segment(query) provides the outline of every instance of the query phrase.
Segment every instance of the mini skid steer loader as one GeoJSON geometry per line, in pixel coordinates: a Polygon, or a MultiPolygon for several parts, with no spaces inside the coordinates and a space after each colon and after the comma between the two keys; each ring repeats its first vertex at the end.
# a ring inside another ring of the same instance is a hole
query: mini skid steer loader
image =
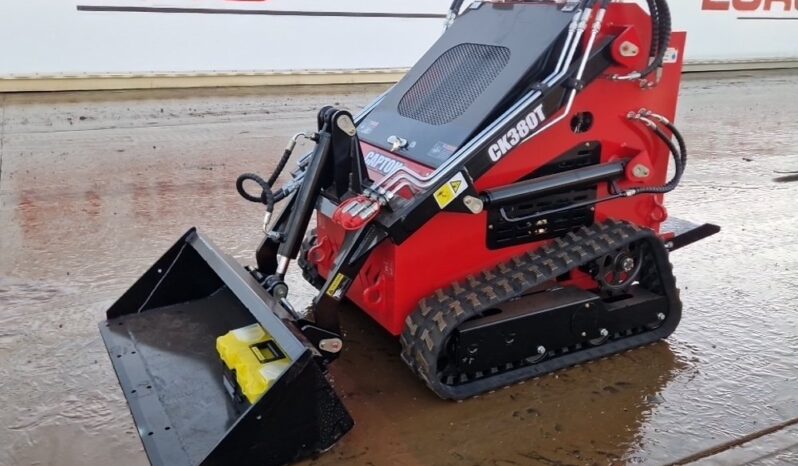
{"type": "Polygon", "coordinates": [[[196,230],[190,230],[109,309],[100,330],[152,465],[285,464],[325,451],[353,427],[353,421],[326,378],[326,368],[343,350],[338,312],[348,299],[400,340],[402,360],[438,397],[461,400],[546,373],[668,338],[680,321],[681,307],[668,253],[720,231],[717,226],[669,220],[662,197],[679,185],[687,160],[685,141],[673,124],[686,34],[672,32],[667,0],[647,0],[647,6],[598,0],[477,1],[465,6],[458,0],[452,5],[444,34],[400,82],[355,116],[334,107],[321,108],[315,130],[294,136],[269,180],[250,173],[239,177],[236,188],[249,201],[265,204],[264,238],[256,253],[257,268],[243,268],[196,230]],[[292,260],[319,291],[307,313],[299,313],[289,304],[285,275],[292,260]],[[300,159],[290,181],[280,188],[274,187],[300,136],[316,142],[314,150],[300,159]],[[278,202],[286,206],[272,219],[278,202]],[[315,212],[316,228],[308,230],[315,212]]]}

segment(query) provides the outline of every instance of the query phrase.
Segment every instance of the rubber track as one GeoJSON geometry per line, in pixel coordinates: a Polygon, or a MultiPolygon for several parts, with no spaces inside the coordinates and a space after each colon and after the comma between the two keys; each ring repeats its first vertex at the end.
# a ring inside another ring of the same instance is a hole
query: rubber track
{"type": "Polygon", "coordinates": [[[465,399],[570,366],[597,359],[655,342],[668,336],[674,331],[681,317],[681,307],[667,251],[659,238],[650,230],[638,228],[628,223],[610,220],[604,223],[586,227],[552,241],[538,250],[517,257],[483,272],[478,276],[469,276],[464,283],[455,283],[420,301],[417,309],[408,316],[401,338],[403,360],[436,394],[445,399],[465,399]],[[463,323],[489,309],[516,297],[569,271],[585,265],[628,244],[637,241],[645,241],[648,245],[648,255],[654,260],[647,263],[639,282],[649,289],[655,288],[669,299],[669,313],[661,326],[654,329],[631,329],[625,334],[615,334],[601,346],[581,345],[549,351],[542,362],[523,365],[510,363],[503,369],[494,368],[490,374],[479,374],[475,377],[462,374],[459,384],[444,384],[438,372],[438,359],[450,335],[463,323]]]}

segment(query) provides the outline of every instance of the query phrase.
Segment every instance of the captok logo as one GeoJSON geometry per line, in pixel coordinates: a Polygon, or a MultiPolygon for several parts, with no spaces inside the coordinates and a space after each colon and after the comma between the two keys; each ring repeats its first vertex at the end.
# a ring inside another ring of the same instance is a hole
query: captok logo
{"type": "Polygon", "coordinates": [[[406,164],[374,151],[370,151],[365,157],[365,162],[367,166],[385,175],[398,168],[403,168],[406,164]]]}
{"type": "Polygon", "coordinates": [[[534,131],[546,118],[543,109],[543,105],[541,104],[529,113],[525,118],[520,121],[503,136],[494,143],[489,149],[489,155],[492,161],[496,162],[508,153],[534,131]]]}

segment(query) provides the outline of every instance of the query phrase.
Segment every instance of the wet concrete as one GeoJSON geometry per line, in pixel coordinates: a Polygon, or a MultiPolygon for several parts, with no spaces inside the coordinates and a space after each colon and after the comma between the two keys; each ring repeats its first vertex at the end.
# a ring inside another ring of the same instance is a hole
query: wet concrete
{"type": "MultiPolygon", "coordinates": [[[[335,449],[308,464],[508,465],[665,464],[713,453],[716,447],[798,418],[798,286],[798,222],[794,213],[798,186],[792,173],[798,170],[798,77],[793,71],[751,74],[692,76],[684,85],[678,118],[691,147],[690,165],[682,187],[667,200],[672,215],[724,225],[724,233],[672,256],[685,305],[684,323],[668,341],[548,376],[463,403],[440,402],[409,374],[398,357],[398,343],[354,309],[343,315],[348,347],[333,369],[335,384],[359,424],[335,449]]],[[[300,89],[119,92],[0,96],[0,393],[0,465],[145,465],[145,457],[96,328],[107,307],[185,230],[195,224],[243,263],[250,263],[259,238],[260,209],[237,198],[232,181],[243,171],[269,172],[290,133],[311,127],[316,109],[330,102],[358,109],[384,88],[379,86],[300,89]]],[[[294,303],[302,307],[312,296],[309,287],[292,275],[294,303]]],[[[782,464],[797,458],[788,447],[782,464]]]]}
{"type": "Polygon", "coordinates": [[[767,466],[790,465],[798,464],[798,426],[793,422],[786,426],[779,426],[771,432],[762,436],[722,450],[715,454],[697,460],[690,466],[724,466],[744,463],[751,466],[767,466]]]}

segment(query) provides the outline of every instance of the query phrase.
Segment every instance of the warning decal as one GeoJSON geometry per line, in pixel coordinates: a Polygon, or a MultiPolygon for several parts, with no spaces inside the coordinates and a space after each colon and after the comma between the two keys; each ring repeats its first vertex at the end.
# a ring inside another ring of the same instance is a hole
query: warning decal
{"type": "Polygon", "coordinates": [[[434,197],[439,207],[443,209],[453,202],[459,195],[466,191],[468,185],[463,174],[462,173],[458,173],[438,190],[434,193],[434,197]]]}
{"type": "Polygon", "coordinates": [[[329,289],[327,291],[327,295],[339,301],[342,299],[346,291],[351,280],[343,274],[339,273],[334,279],[330,285],[329,289]]]}

